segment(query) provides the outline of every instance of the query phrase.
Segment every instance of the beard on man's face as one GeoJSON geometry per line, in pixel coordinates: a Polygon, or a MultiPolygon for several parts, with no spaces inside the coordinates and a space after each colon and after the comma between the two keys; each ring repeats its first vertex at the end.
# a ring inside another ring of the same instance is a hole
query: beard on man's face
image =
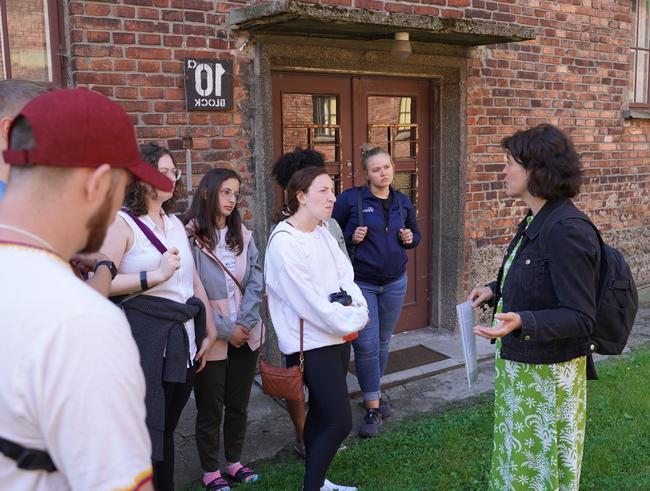
{"type": "Polygon", "coordinates": [[[97,252],[103,244],[109,225],[113,222],[114,218],[113,202],[114,190],[112,187],[107,193],[103,203],[99,208],[88,220],[86,225],[89,231],[87,242],[83,249],[79,253],[88,253],[97,252]]]}

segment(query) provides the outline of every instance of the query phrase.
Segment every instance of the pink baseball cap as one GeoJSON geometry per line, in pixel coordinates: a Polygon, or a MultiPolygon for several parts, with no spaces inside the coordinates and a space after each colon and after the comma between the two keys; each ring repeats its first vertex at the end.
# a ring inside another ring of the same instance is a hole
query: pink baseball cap
{"type": "MultiPolygon", "coordinates": [[[[173,182],[141,158],[133,125],[125,111],[120,106],[103,95],[83,88],[57,90],[36,97],[25,106],[17,117],[24,116],[31,125],[35,142],[34,148],[29,150],[18,150],[10,149],[3,152],[5,162],[14,165],[49,165],[65,167],[97,167],[108,163],[111,167],[127,169],[138,179],[158,189],[169,192],[173,189],[173,182]]],[[[16,118],[9,131],[10,140],[16,118]]]]}

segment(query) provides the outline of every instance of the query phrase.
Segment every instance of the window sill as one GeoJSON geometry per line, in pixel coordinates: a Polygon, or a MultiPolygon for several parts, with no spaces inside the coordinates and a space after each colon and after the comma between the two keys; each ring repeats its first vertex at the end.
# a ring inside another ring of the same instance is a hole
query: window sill
{"type": "Polygon", "coordinates": [[[627,110],[623,110],[623,118],[627,120],[636,119],[650,120],[650,109],[629,109],[627,110]]]}

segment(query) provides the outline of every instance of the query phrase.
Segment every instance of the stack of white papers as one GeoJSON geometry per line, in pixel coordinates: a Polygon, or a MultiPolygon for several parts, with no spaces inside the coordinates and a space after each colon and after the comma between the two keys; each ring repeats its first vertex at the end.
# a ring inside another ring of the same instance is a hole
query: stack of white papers
{"type": "Polygon", "coordinates": [[[478,379],[477,353],[476,346],[476,340],[473,332],[474,322],[472,305],[468,302],[465,302],[456,306],[458,320],[460,327],[466,370],[468,380],[468,384],[470,388],[478,379]]]}

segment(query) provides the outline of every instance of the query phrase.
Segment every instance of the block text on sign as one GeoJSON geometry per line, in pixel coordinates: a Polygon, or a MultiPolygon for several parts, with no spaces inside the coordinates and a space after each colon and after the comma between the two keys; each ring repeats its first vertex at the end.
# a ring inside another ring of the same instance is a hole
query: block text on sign
{"type": "Polygon", "coordinates": [[[230,110],[233,106],[232,89],[233,84],[232,77],[232,61],[227,61],[189,58],[184,61],[186,105],[188,111],[230,110]]]}

